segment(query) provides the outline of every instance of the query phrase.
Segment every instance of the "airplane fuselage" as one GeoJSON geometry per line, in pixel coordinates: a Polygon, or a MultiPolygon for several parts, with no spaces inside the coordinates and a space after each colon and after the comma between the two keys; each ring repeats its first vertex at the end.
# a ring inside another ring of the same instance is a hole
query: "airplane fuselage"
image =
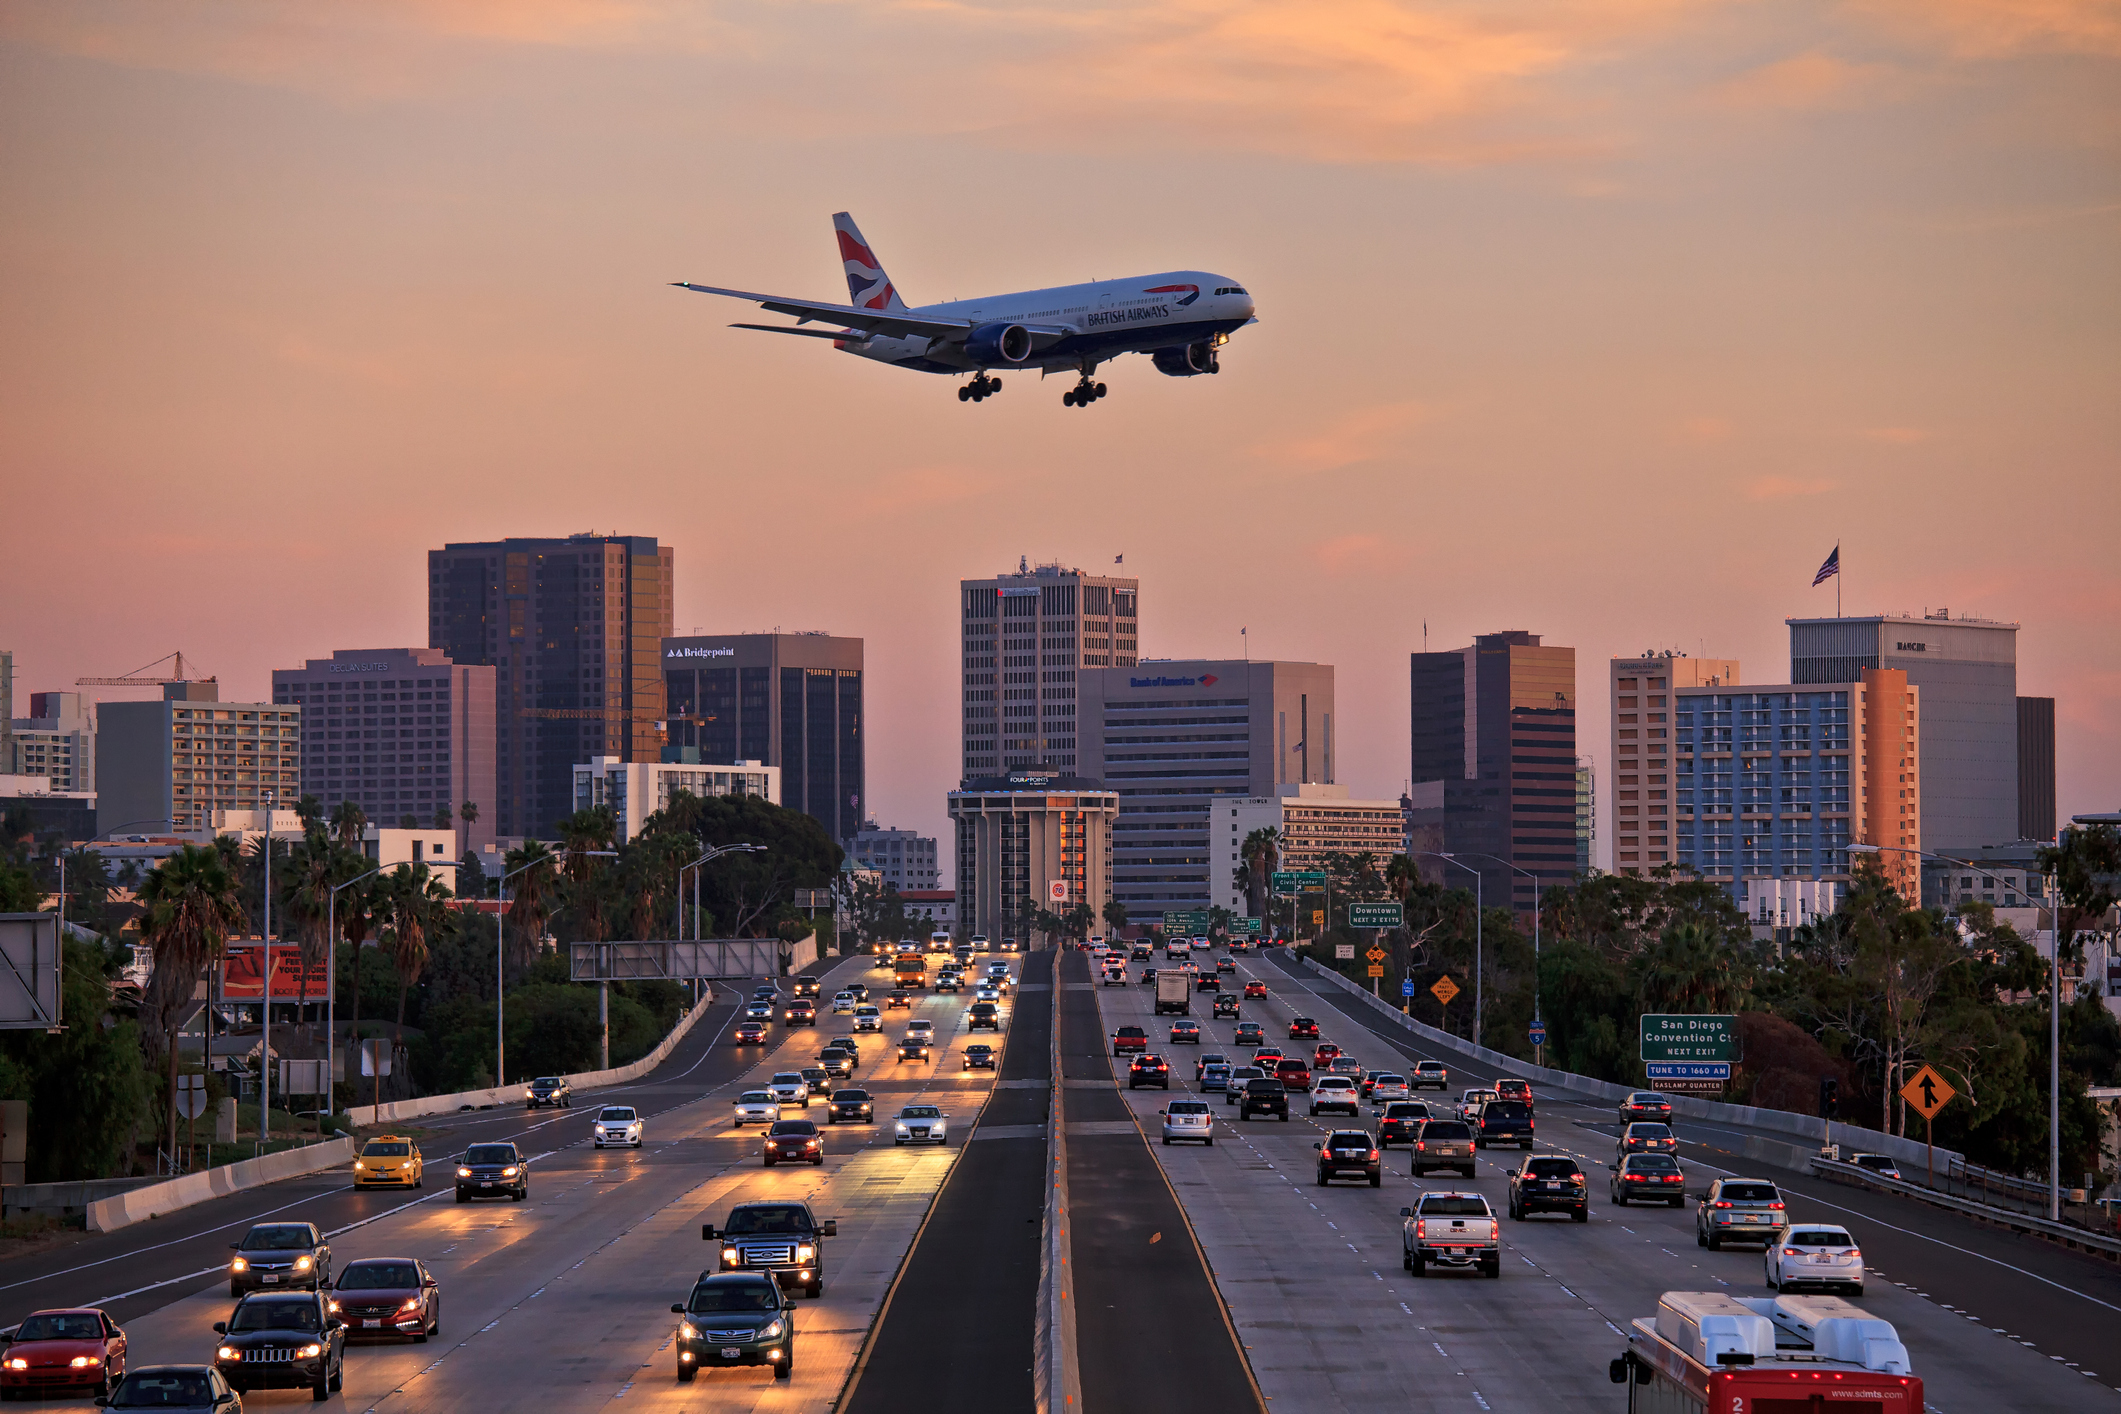
{"type": "Polygon", "coordinates": [[[975,326],[1019,325],[1034,333],[1033,348],[1024,359],[976,358],[968,343],[916,336],[840,342],[837,347],[873,360],[939,374],[1009,370],[1073,371],[1104,362],[1118,355],[1204,344],[1212,348],[1255,317],[1253,299],[1237,281],[1207,271],[1172,271],[1136,277],[1034,290],[915,307],[908,314],[943,320],[965,320],[975,326]]]}

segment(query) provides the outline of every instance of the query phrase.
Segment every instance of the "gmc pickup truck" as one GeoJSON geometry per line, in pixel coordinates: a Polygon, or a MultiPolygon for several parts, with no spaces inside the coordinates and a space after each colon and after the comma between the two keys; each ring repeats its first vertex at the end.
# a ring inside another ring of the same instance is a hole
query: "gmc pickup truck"
{"type": "Polygon", "coordinates": [[[1426,1275],[1430,1266],[1470,1270],[1477,1266],[1487,1278],[1500,1278],[1499,1226],[1485,1197],[1477,1192],[1425,1192],[1414,1207],[1399,1210],[1403,1220],[1403,1268],[1417,1277],[1426,1275]]]}

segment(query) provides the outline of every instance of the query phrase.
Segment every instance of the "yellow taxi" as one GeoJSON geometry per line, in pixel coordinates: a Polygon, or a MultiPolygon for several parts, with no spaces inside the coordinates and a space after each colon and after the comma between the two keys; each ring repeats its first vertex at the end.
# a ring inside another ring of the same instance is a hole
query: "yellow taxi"
{"type": "Polygon", "coordinates": [[[354,1164],[355,1188],[388,1187],[423,1187],[423,1160],[417,1145],[407,1136],[376,1136],[366,1141],[354,1164]]]}

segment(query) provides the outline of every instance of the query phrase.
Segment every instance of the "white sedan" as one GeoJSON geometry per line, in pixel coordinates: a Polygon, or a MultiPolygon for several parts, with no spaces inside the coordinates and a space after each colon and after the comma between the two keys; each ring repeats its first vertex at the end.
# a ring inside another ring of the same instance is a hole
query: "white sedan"
{"type": "Polygon", "coordinates": [[[916,1019],[908,1023],[905,1034],[910,1038],[917,1038],[923,1040],[932,1040],[934,1032],[934,1021],[927,1019],[916,1019]]]}
{"type": "Polygon", "coordinates": [[[925,1143],[945,1144],[947,1140],[947,1119],[938,1106],[930,1104],[910,1104],[901,1109],[895,1123],[894,1144],[925,1143]]]}
{"type": "Polygon", "coordinates": [[[737,1128],[752,1123],[771,1123],[781,1118],[781,1107],[770,1090],[755,1090],[741,1093],[734,1105],[733,1123],[737,1128]]]}
{"type": "Polygon", "coordinates": [[[1769,1243],[1765,1251],[1765,1277],[1768,1287],[1784,1291],[1810,1286],[1847,1291],[1851,1295],[1862,1296],[1864,1281],[1864,1267],[1861,1251],[1848,1231],[1839,1225],[1803,1222],[1786,1229],[1779,1241],[1769,1243]]]}
{"type": "Polygon", "coordinates": [[[781,1072],[773,1076],[768,1088],[777,1104],[786,1107],[808,1108],[810,1095],[810,1082],[799,1072],[781,1072]]]}
{"type": "Polygon", "coordinates": [[[595,1122],[594,1131],[595,1148],[601,1149],[611,1145],[624,1145],[637,1148],[642,1146],[644,1135],[644,1122],[635,1109],[621,1106],[607,1106],[600,1111],[595,1122]]]}
{"type": "Polygon", "coordinates": [[[831,1012],[836,1013],[848,1013],[853,1011],[857,1004],[857,1000],[853,993],[848,991],[842,991],[835,994],[831,1003],[831,1012]]]}

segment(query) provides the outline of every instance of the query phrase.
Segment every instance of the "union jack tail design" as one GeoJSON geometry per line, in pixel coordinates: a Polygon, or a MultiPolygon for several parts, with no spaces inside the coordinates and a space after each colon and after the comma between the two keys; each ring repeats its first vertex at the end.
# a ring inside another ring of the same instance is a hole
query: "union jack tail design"
{"type": "Polygon", "coordinates": [[[906,307],[886,273],[863,237],[850,214],[842,212],[834,215],[834,225],[850,293],[850,304],[862,308],[877,310],[901,310],[906,307]]]}

